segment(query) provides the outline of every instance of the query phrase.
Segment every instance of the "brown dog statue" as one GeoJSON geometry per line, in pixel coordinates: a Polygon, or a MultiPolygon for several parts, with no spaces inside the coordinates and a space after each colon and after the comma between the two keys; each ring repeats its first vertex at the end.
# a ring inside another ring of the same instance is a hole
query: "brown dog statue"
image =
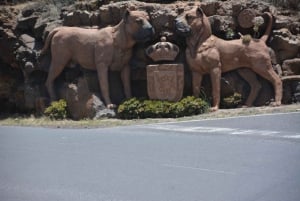
{"type": "Polygon", "coordinates": [[[111,101],[109,92],[108,71],[120,71],[125,94],[126,98],[131,97],[130,76],[130,68],[128,64],[132,54],[132,48],[136,42],[148,40],[153,36],[154,30],[152,26],[149,22],[149,17],[147,13],[143,11],[131,11],[127,10],[122,20],[118,25],[101,29],[87,29],[75,27],[60,27],[56,28],[50,32],[46,40],[45,45],[42,50],[41,54],[45,53],[47,49],[51,46],[51,51],[52,59],[46,83],[46,85],[51,101],[56,100],[56,97],[53,84],[54,80],[58,77],[68,63],[73,62],[80,64],[84,68],[97,71],[101,92],[105,103],[108,108],[112,108],[116,106],[111,101]]]}
{"type": "MultiPolygon", "coordinates": [[[[187,45],[186,54],[186,59],[192,73],[193,92],[194,96],[199,96],[201,86],[202,76],[205,74],[210,74],[212,85],[212,94],[213,98],[212,109],[213,111],[218,110],[220,102],[220,87],[221,73],[237,69],[243,67],[249,68],[272,83],[275,91],[275,101],[272,105],[277,106],[281,104],[282,94],[282,81],[272,68],[271,60],[268,47],[266,46],[266,42],[271,32],[272,26],[272,16],[270,13],[266,13],[269,18],[269,23],[265,34],[259,39],[252,39],[246,43],[243,39],[239,39],[228,41],[218,38],[212,34],[211,27],[208,19],[200,7],[196,7],[191,10],[185,12],[175,19],[175,24],[177,33],[185,37],[187,45]]],[[[246,102],[246,105],[251,106],[257,95],[257,91],[251,88],[251,91],[246,102]]],[[[247,75],[242,75],[242,77],[246,77],[247,75]]],[[[249,82],[249,78],[245,80],[249,82]]]]}

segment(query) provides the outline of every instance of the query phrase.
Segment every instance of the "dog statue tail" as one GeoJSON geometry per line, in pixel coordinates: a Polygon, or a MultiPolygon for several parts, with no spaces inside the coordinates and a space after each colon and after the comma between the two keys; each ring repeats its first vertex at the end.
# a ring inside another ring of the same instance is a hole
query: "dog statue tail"
{"type": "Polygon", "coordinates": [[[45,54],[48,49],[50,45],[50,43],[52,39],[52,38],[55,34],[56,33],[57,33],[59,29],[57,28],[54,29],[49,33],[47,37],[43,48],[40,53],[40,55],[41,55],[45,54]]]}
{"type": "Polygon", "coordinates": [[[268,18],[268,25],[266,29],[265,34],[261,37],[261,41],[262,40],[266,43],[268,39],[271,34],[273,22],[273,17],[271,13],[267,12],[264,13],[268,16],[269,20],[268,18]]]}

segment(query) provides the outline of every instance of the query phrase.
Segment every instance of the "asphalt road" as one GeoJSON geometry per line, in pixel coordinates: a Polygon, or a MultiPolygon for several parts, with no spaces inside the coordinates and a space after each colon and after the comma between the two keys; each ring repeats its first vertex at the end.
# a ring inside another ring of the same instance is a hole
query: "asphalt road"
{"type": "Polygon", "coordinates": [[[300,113],[290,113],[214,120],[195,121],[94,129],[62,129],[15,127],[0,127],[0,201],[300,201],[300,113]]]}

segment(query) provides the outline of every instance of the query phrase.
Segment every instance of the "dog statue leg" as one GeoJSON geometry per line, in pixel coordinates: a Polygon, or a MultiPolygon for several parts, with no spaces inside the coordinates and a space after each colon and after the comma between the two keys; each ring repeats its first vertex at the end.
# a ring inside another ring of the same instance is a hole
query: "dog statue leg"
{"type": "Polygon", "coordinates": [[[263,66],[258,65],[253,68],[254,71],[261,76],[271,82],[274,88],[275,94],[275,102],[272,102],[271,105],[274,106],[279,106],[281,105],[282,95],[282,82],[280,78],[275,72],[272,67],[271,63],[270,62],[266,68],[268,69],[263,68],[263,66]]]}
{"type": "Polygon", "coordinates": [[[280,78],[275,72],[276,71],[272,70],[274,69],[266,71],[270,74],[269,80],[273,85],[275,92],[275,102],[271,103],[272,106],[279,106],[281,105],[282,95],[282,82],[280,78]]]}
{"type": "Polygon", "coordinates": [[[192,74],[192,82],[193,90],[193,94],[195,97],[199,97],[201,88],[202,76],[203,75],[197,72],[193,71],[192,74]]]}
{"type": "Polygon", "coordinates": [[[54,78],[53,80],[52,76],[48,75],[48,77],[45,85],[46,85],[47,90],[50,97],[50,100],[53,101],[57,100],[57,99],[54,88],[54,78]]]}
{"type": "Polygon", "coordinates": [[[212,111],[217,111],[219,109],[220,99],[220,91],[221,73],[221,68],[219,65],[218,67],[214,67],[211,71],[210,74],[212,86],[212,88],[213,104],[211,110],[212,111]]]}
{"type": "MultiPolygon", "coordinates": [[[[60,75],[64,68],[68,60],[66,59],[62,59],[60,60],[56,58],[52,58],[51,64],[49,70],[47,79],[45,84],[51,101],[55,101],[57,100],[57,96],[55,91],[54,88],[54,82],[56,78],[60,75]]],[[[65,58],[64,56],[63,58],[65,58]]]]}
{"type": "Polygon", "coordinates": [[[132,97],[131,88],[130,71],[130,66],[128,65],[126,66],[125,66],[121,72],[121,77],[123,85],[125,96],[126,98],[130,98],[132,97]]]}
{"type": "Polygon", "coordinates": [[[271,104],[274,106],[279,106],[281,105],[282,95],[282,81],[278,75],[277,75],[273,69],[267,70],[269,71],[267,72],[271,75],[269,79],[272,83],[275,91],[275,102],[271,104]]]}
{"type": "Polygon", "coordinates": [[[109,76],[108,71],[108,67],[103,63],[99,64],[98,63],[97,70],[98,78],[101,92],[102,96],[107,107],[107,108],[112,109],[116,107],[115,105],[111,103],[111,99],[110,98],[108,76],[109,76]]]}
{"type": "Polygon", "coordinates": [[[245,103],[245,106],[248,107],[252,106],[261,88],[262,87],[260,83],[257,79],[256,75],[252,70],[244,68],[237,70],[238,74],[250,85],[250,92],[247,99],[245,103]]]}

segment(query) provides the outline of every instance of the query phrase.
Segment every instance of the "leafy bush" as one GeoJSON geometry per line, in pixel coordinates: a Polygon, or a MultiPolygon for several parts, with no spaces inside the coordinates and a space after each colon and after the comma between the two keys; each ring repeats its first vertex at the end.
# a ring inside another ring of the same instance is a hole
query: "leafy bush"
{"type": "Polygon", "coordinates": [[[175,103],[167,101],[151,100],[147,100],[134,98],[127,100],[121,104],[118,108],[118,114],[119,118],[126,119],[130,119],[153,118],[173,118],[185,116],[195,115],[203,113],[207,111],[209,107],[208,103],[199,98],[194,97],[190,96],[185,98],[180,101],[175,103]]]}
{"type": "Polygon", "coordinates": [[[221,107],[224,108],[235,108],[239,105],[241,104],[242,100],[242,95],[238,93],[235,93],[231,96],[226,97],[221,100],[221,107]]]}
{"type": "Polygon", "coordinates": [[[150,100],[145,100],[143,103],[143,109],[140,111],[144,111],[143,112],[142,118],[153,118],[154,116],[158,118],[167,117],[166,114],[170,113],[169,112],[170,103],[166,101],[150,100]]]}
{"type": "Polygon", "coordinates": [[[121,118],[126,119],[130,119],[137,118],[141,112],[140,109],[143,108],[142,103],[141,101],[135,98],[132,98],[122,103],[118,108],[118,112],[121,118]]]}
{"type": "Polygon", "coordinates": [[[62,100],[52,102],[50,106],[45,109],[44,114],[52,119],[63,119],[67,118],[67,104],[65,100],[61,99],[62,100]]]}
{"type": "Polygon", "coordinates": [[[173,117],[178,117],[194,115],[201,114],[207,112],[209,108],[209,104],[205,101],[203,99],[197,98],[193,96],[189,96],[179,101],[181,102],[174,103],[171,107],[171,112],[173,115],[173,117]]]}

